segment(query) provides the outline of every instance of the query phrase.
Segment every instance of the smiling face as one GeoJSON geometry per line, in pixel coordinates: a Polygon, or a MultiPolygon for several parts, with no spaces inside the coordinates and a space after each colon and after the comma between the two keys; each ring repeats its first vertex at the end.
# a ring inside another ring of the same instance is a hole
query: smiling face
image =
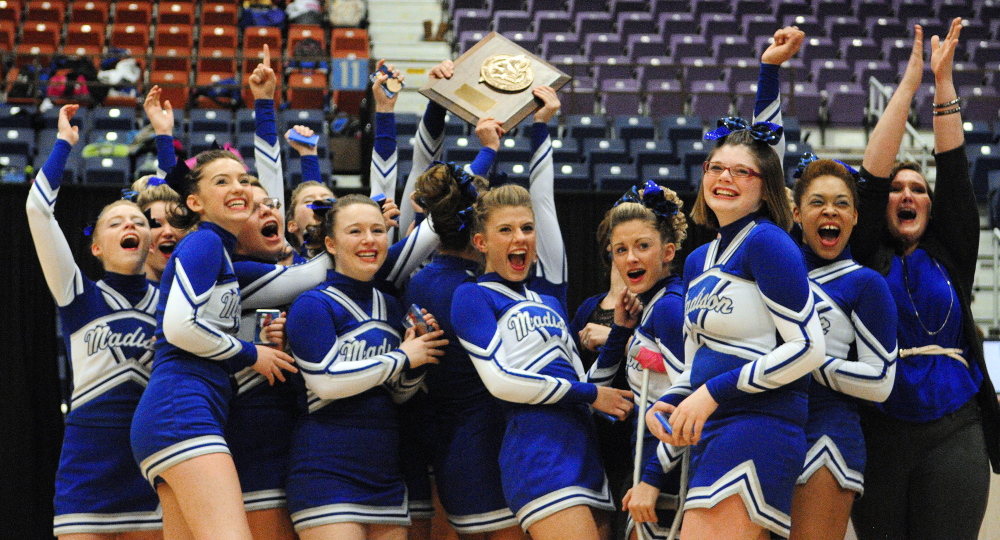
{"type": "Polygon", "coordinates": [[[338,209],[334,221],[331,235],[326,237],[325,242],[327,252],[334,256],[336,272],[361,281],[370,281],[384,263],[388,248],[388,237],[384,219],[377,206],[367,204],[357,203],[338,209]]]}
{"type": "Polygon", "coordinates": [[[911,253],[915,248],[926,230],[930,219],[931,205],[927,182],[921,174],[914,170],[902,169],[896,175],[892,181],[886,213],[886,217],[889,230],[893,237],[902,244],[905,253],[911,253]]]}
{"type": "Polygon", "coordinates": [[[184,235],[185,231],[171,226],[167,220],[167,213],[168,203],[161,201],[156,201],[147,205],[147,209],[154,220],[158,222],[159,226],[151,228],[152,238],[145,265],[147,276],[155,281],[159,281],[168,260],[177,244],[184,235]]]}
{"type": "Polygon", "coordinates": [[[503,206],[491,210],[482,231],[474,236],[473,241],[477,249],[485,255],[486,262],[485,269],[487,273],[496,272],[506,281],[519,282],[528,278],[531,265],[536,259],[536,237],[533,211],[529,208],[521,206],[503,206]]]}
{"type": "Polygon", "coordinates": [[[640,294],[649,290],[659,281],[670,274],[670,266],[675,254],[675,244],[663,242],[659,233],[649,221],[635,219],[617,225],[611,233],[611,249],[615,267],[632,293],[640,294]]]}
{"type": "Polygon", "coordinates": [[[94,228],[94,236],[91,248],[92,254],[100,260],[105,270],[128,275],[142,273],[151,240],[151,234],[146,218],[134,204],[117,204],[108,208],[103,212],[94,228]]]}
{"type": "Polygon", "coordinates": [[[831,260],[839,256],[846,247],[853,229],[857,223],[858,215],[850,188],[846,185],[843,179],[830,175],[824,175],[813,179],[802,195],[798,205],[793,208],[793,214],[796,222],[800,223],[803,231],[803,240],[816,254],[825,259],[831,260]]]}
{"type": "Polygon", "coordinates": [[[253,205],[254,211],[243,225],[237,237],[236,253],[260,259],[277,261],[283,256],[286,243],[281,233],[284,225],[284,219],[279,208],[273,208],[263,203],[273,202],[264,189],[256,186],[251,186],[250,190],[253,196],[253,205]]]}
{"type": "Polygon", "coordinates": [[[190,209],[201,216],[201,220],[214,223],[236,236],[252,212],[252,195],[249,189],[249,179],[245,167],[238,160],[227,158],[219,158],[206,164],[201,171],[201,175],[197,183],[197,191],[189,195],[186,202],[190,209]]]}
{"type": "Polygon", "coordinates": [[[328,198],[334,198],[333,191],[322,185],[316,185],[303,188],[296,196],[292,214],[292,218],[288,223],[288,232],[296,236],[301,241],[308,227],[312,225],[317,225],[321,222],[315,215],[314,211],[307,205],[317,200],[328,198]]]}
{"type": "Polygon", "coordinates": [[[715,213],[720,226],[724,226],[760,209],[762,204],[762,179],[758,176],[734,177],[732,171],[736,166],[759,173],[760,168],[753,156],[745,147],[738,145],[724,145],[715,150],[709,159],[710,162],[719,164],[726,169],[717,175],[709,171],[704,174],[702,183],[703,195],[707,206],[715,213]]]}

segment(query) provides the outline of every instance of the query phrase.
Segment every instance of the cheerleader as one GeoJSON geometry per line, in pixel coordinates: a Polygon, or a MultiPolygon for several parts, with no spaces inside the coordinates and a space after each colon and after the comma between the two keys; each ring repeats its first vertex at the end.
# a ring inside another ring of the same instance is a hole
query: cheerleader
{"type": "Polygon", "coordinates": [[[147,218],[132,201],[116,201],[103,209],[91,231],[91,253],[99,259],[106,273],[97,283],[86,278],[74,262],[71,250],[53,214],[66,161],[73,145],[79,141],[78,128],[69,124],[79,105],[66,105],[60,109],[57,142],[31,187],[26,206],[29,225],[46,282],[56,301],[72,367],[74,386],[56,481],[54,535],[63,538],[108,538],[147,539],[162,538],[161,511],[155,494],[130,456],[129,429],[136,406],[149,379],[158,290],[147,281],[143,268],[152,238],[147,218]]]}
{"type": "MultiPolygon", "coordinates": [[[[541,287],[565,295],[565,271],[561,240],[552,235],[537,239],[531,193],[510,183],[483,194],[474,205],[473,245],[485,255],[485,274],[475,283],[465,283],[457,287],[451,311],[453,321],[463,321],[454,328],[488,391],[504,401],[506,426],[500,453],[501,480],[506,501],[523,528],[536,540],[563,538],[598,539],[598,526],[590,507],[611,512],[614,508],[597,451],[588,405],[622,420],[632,409],[631,392],[588,384],[572,338],[568,333],[563,300],[551,295],[540,295],[527,285],[532,273],[541,287]],[[537,273],[531,271],[537,253],[537,273]]],[[[540,204],[538,220],[550,225],[555,219],[554,205],[540,204]]],[[[551,161],[541,160],[540,191],[545,191],[551,174],[551,161]]],[[[546,103],[558,102],[554,93],[537,87],[534,94],[546,103]]],[[[545,136],[534,160],[552,151],[545,136]]]]}
{"type": "Polygon", "coordinates": [[[149,482],[157,486],[168,528],[200,538],[251,538],[242,503],[238,478],[223,433],[228,403],[231,397],[230,374],[250,366],[270,380],[284,380],[281,370],[294,371],[291,357],[282,352],[236,339],[240,309],[239,287],[230,260],[238,232],[253,210],[248,189],[249,182],[243,164],[229,151],[209,151],[199,155],[192,170],[176,165],[167,178],[183,200],[170,218],[181,228],[198,223],[198,230],[184,238],[165,268],[161,289],[164,293],[157,310],[157,350],[154,373],[133,420],[132,443],[134,454],[149,482]]]}
{"type": "MultiPolygon", "coordinates": [[[[628,288],[618,296],[614,312],[614,321],[597,363],[591,371],[590,380],[599,383],[611,383],[627,350],[627,378],[639,410],[644,410],[665,393],[684,370],[682,329],[683,325],[683,294],[681,277],[672,272],[672,264],[677,248],[686,236],[687,222],[680,210],[682,203],[675,193],[648,181],[641,193],[635,188],[606,213],[604,222],[610,234],[610,246],[615,269],[628,288]],[[640,402],[642,370],[650,370],[646,403],[640,402]]],[[[677,508],[677,493],[679,489],[679,471],[666,473],[656,454],[657,446],[655,436],[647,433],[640,459],[641,481],[625,494],[621,507],[630,513],[633,522],[642,524],[645,538],[665,538],[670,530],[670,515],[657,516],[657,504],[662,498],[663,506],[677,508]]],[[[635,431],[633,427],[633,446],[635,442],[635,431]]]]}
{"type": "MultiPolygon", "coordinates": [[[[416,369],[443,353],[437,349],[447,344],[436,329],[417,337],[413,328],[401,339],[404,311],[395,299],[377,290],[375,282],[387,253],[386,225],[377,203],[368,198],[351,194],[337,201],[324,217],[323,228],[326,248],[335,265],[325,284],[300,296],[289,310],[288,337],[305,379],[309,412],[296,426],[287,491],[294,525],[302,540],[321,538],[405,538],[409,520],[405,487],[399,463],[399,428],[394,401],[405,401],[422,381],[422,370],[416,369]]],[[[432,317],[424,317],[434,326],[432,317]]]]}
{"type": "Polygon", "coordinates": [[[674,447],[693,445],[689,488],[682,531],[684,538],[726,538],[767,539],[768,531],[785,536],[789,534],[792,491],[805,459],[806,375],[822,364],[823,332],[815,312],[802,255],[785,231],[791,226],[780,161],[770,145],[778,140],[777,126],[766,123],[750,125],[738,118],[725,118],[705,138],[717,142],[704,165],[704,177],[693,210],[694,222],[719,229],[719,238],[689,254],[685,264],[685,371],[646,416],[647,425],[659,439],[674,447]],[[653,414],[658,411],[669,413],[673,433],[668,435],[653,414]]]}
{"type": "Polygon", "coordinates": [[[963,22],[956,17],[945,38],[931,37],[930,67],[935,79],[933,130],[937,179],[933,193],[918,164],[893,162],[903,137],[909,107],[924,71],[922,29],[916,25],[914,49],[898,87],[874,130],[864,156],[859,194],[859,222],[850,241],[856,259],[886,277],[898,316],[899,358],[894,386],[886,402],[863,408],[861,415],[868,455],[865,473],[865,496],[857,501],[851,514],[860,540],[879,538],[977,538],[986,509],[990,483],[989,464],[1000,473],[1000,428],[996,395],[988,375],[970,303],[978,257],[979,223],[965,148],[961,108],[952,77],[953,61],[963,22]]]}
{"type": "Polygon", "coordinates": [[[793,495],[791,539],[842,540],[845,536],[853,500],[863,494],[865,449],[859,421],[857,399],[881,403],[889,396],[895,376],[896,340],[896,316],[888,286],[879,274],[854,262],[846,245],[857,220],[855,178],[845,165],[832,160],[816,160],[812,155],[803,158],[794,189],[793,217],[802,229],[802,250],[812,284],[815,304],[825,335],[826,359],[822,367],[814,372],[809,389],[809,410],[806,428],[807,458],[793,495]]]}

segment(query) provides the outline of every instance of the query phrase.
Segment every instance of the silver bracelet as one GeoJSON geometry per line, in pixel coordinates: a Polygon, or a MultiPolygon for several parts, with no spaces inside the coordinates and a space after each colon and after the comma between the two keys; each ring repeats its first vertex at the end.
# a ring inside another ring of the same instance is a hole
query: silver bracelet
{"type": "Polygon", "coordinates": [[[932,115],[937,116],[952,114],[961,112],[961,107],[959,106],[952,109],[945,110],[939,111],[933,111],[932,115]]]}
{"type": "Polygon", "coordinates": [[[958,104],[961,102],[961,97],[957,97],[953,100],[945,103],[938,104],[934,104],[933,107],[936,108],[941,108],[950,106],[958,104]]]}

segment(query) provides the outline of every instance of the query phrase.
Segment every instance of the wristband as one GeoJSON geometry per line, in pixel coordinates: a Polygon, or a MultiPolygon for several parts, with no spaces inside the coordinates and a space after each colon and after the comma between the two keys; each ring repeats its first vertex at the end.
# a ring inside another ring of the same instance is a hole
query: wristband
{"type": "Polygon", "coordinates": [[[959,104],[961,101],[961,97],[957,97],[953,100],[945,103],[938,104],[934,104],[933,107],[936,108],[941,108],[959,104]]]}
{"type": "Polygon", "coordinates": [[[959,106],[952,109],[945,110],[939,111],[933,111],[932,115],[936,116],[939,116],[957,113],[961,111],[961,107],[959,106]]]}

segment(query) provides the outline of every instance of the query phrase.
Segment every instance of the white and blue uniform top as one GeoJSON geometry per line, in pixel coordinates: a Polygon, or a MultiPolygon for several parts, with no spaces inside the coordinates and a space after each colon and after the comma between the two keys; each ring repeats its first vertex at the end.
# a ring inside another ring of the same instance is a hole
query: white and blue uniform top
{"type": "Polygon", "coordinates": [[[806,483],[816,471],[826,466],[841,487],[863,494],[866,455],[858,410],[858,400],[883,402],[891,393],[896,371],[896,316],[889,288],[880,274],[853,261],[848,247],[834,260],[822,259],[803,243],[802,250],[810,276],[816,310],[825,334],[826,351],[823,365],[814,371],[809,390],[809,417],[806,429],[808,452],[798,484],[806,483]]]}
{"type": "Polygon", "coordinates": [[[155,312],[160,292],[141,275],[122,275],[108,272],[103,279],[95,282],[85,277],[75,262],[67,241],[55,218],[53,211],[60,187],[62,172],[71,148],[68,142],[59,140],[34,181],[27,200],[29,224],[46,281],[59,309],[66,347],[73,367],[73,391],[68,422],[94,426],[128,427],[139,399],[148,382],[153,356],[153,337],[156,325],[155,312]]]}

